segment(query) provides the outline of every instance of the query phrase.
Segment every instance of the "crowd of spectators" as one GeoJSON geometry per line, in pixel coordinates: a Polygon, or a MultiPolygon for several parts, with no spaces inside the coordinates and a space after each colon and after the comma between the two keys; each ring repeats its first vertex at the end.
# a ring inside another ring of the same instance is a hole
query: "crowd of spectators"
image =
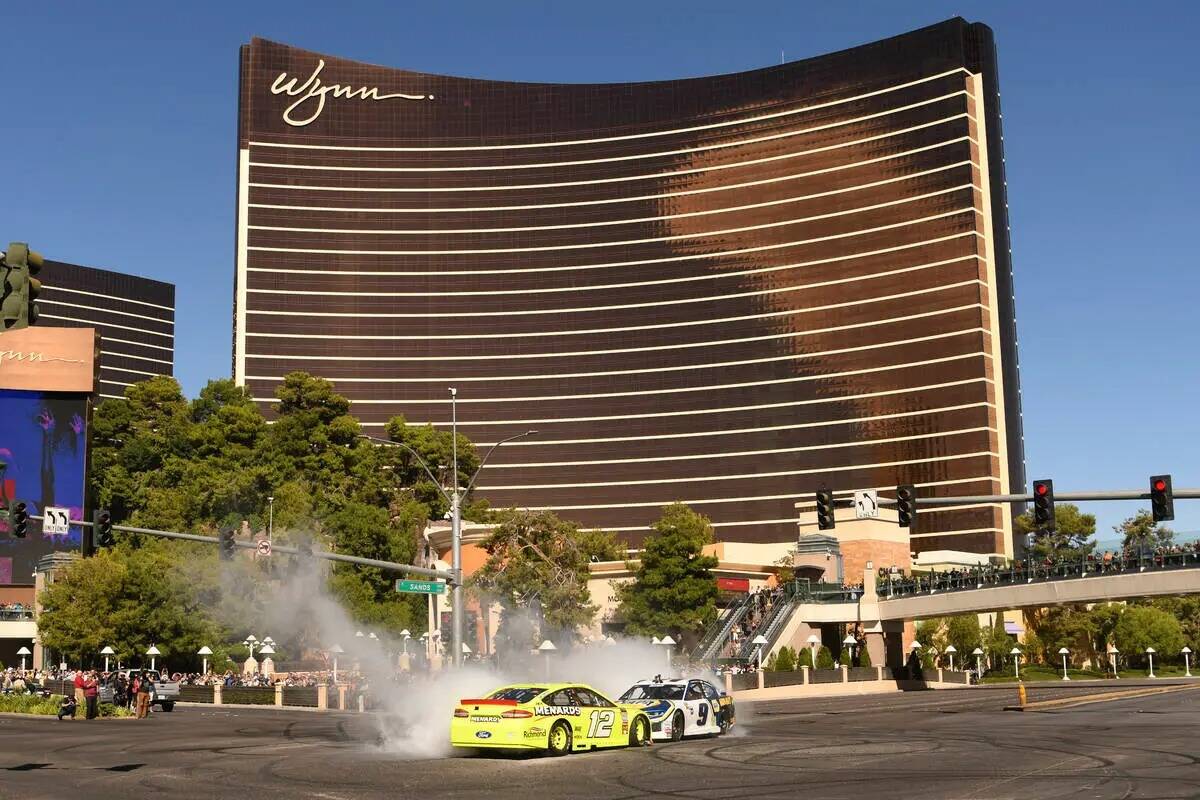
{"type": "Polygon", "coordinates": [[[33,608],[18,602],[16,603],[0,603],[0,619],[10,620],[33,619],[33,608]]]}
{"type": "Polygon", "coordinates": [[[990,586],[1135,571],[1181,567],[1200,563],[1200,542],[1156,547],[1129,547],[1119,550],[1110,549],[1077,558],[1046,557],[1042,559],[1023,559],[1000,565],[993,564],[958,568],[921,575],[904,575],[894,567],[880,569],[877,578],[878,593],[883,597],[953,590],[984,588],[990,586]]]}

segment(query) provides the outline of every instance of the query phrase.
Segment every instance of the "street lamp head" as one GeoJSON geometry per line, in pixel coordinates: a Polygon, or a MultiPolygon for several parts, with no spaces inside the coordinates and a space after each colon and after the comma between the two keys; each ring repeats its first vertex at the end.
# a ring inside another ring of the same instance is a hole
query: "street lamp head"
{"type": "Polygon", "coordinates": [[[105,655],[113,655],[116,653],[111,646],[106,646],[100,650],[100,654],[105,655]]]}
{"type": "Polygon", "coordinates": [[[769,643],[765,636],[758,634],[752,641],[753,644],[760,645],[765,645],[769,643]]]}
{"type": "Polygon", "coordinates": [[[660,644],[668,646],[672,646],[676,644],[676,642],[669,634],[660,641],[660,644]]]}
{"type": "Polygon", "coordinates": [[[658,645],[661,643],[659,638],[656,636],[652,636],[652,637],[651,641],[652,645],[658,645]]]}
{"type": "Polygon", "coordinates": [[[274,640],[269,636],[268,636],[263,639],[263,643],[266,644],[271,645],[275,644],[274,640]]]}
{"type": "Polygon", "coordinates": [[[1152,655],[1156,653],[1155,649],[1152,647],[1148,647],[1145,649],[1145,653],[1152,655]]]}
{"type": "Polygon", "coordinates": [[[408,629],[404,629],[399,633],[405,640],[411,638],[411,634],[408,629]]]}
{"type": "Polygon", "coordinates": [[[362,638],[364,637],[364,633],[360,630],[355,632],[354,636],[357,638],[362,638]]]}
{"type": "Polygon", "coordinates": [[[1058,652],[1058,654],[1063,655],[1068,655],[1070,652],[1068,648],[1064,647],[1062,647],[1058,652]]]}
{"type": "Polygon", "coordinates": [[[549,639],[545,640],[539,645],[538,650],[544,652],[548,652],[557,650],[556,646],[549,639]]]}
{"type": "Polygon", "coordinates": [[[953,645],[948,645],[945,649],[944,653],[950,654],[958,653],[956,649],[953,645]]]}
{"type": "Polygon", "coordinates": [[[146,655],[156,656],[161,654],[161,652],[155,645],[151,645],[146,652],[146,655]]]}
{"type": "Polygon", "coordinates": [[[1188,647],[1186,646],[1181,649],[1181,654],[1191,654],[1192,650],[1188,647]]]}
{"type": "Polygon", "coordinates": [[[264,645],[260,650],[260,654],[265,655],[271,655],[276,652],[271,645],[264,645]]]}
{"type": "Polygon", "coordinates": [[[1107,651],[1110,655],[1114,655],[1120,652],[1118,648],[1114,645],[1110,644],[1107,649],[1107,651]]]}
{"type": "Polygon", "coordinates": [[[910,650],[921,650],[922,646],[919,641],[915,640],[910,644],[910,650]]]}
{"type": "Polygon", "coordinates": [[[816,634],[812,634],[807,638],[807,642],[811,645],[815,645],[819,643],[821,639],[816,634]]]}
{"type": "Polygon", "coordinates": [[[984,652],[981,647],[976,647],[972,652],[973,655],[980,656],[984,654],[984,652]]]}
{"type": "Polygon", "coordinates": [[[856,640],[854,638],[851,634],[847,634],[842,643],[846,645],[852,645],[856,644],[856,640]]]}
{"type": "Polygon", "coordinates": [[[346,651],[338,644],[333,644],[329,649],[329,653],[336,655],[342,654],[346,651]]]}
{"type": "Polygon", "coordinates": [[[32,654],[30,650],[26,646],[22,646],[17,652],[18,655],[24,656],[32,654]]]}
{"type": "Polygon", "coordinates": [[[375,632],[370,632],[368,638],[372,640],[378,640],[378,637],[375,632]]]}
{"type": "Polygon", "coordinates": [[[605,646],[615,646],[616,642],[611,635],[605,637],[604,642],[605,646]]]}
{"type": "Polygon", "coordinates": [[[1016,656],[1020,656],[1022,654],[1019,648],[1015,647],[1014,646],[1010,652],[1010,655],[1016,656]]]}
{"type": "Polygon", "coordinates": [[[203,656],[208,655],[212,655],[213,653],[212,649],[206,645],[200,648],[196,653],[203,656]]]}
{"type": "Polygon", "coordinates": [[[252,634],[251,634],[246,637],[246,642],[258,642],[257,637],[256,637],[252,634]]]}

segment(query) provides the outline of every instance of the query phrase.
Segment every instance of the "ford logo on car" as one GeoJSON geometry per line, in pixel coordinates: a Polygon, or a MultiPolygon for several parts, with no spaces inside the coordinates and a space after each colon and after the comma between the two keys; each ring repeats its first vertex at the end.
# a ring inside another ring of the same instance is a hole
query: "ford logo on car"
{"type": "Polygon", "coordinates": [[[487,739],[491,737],[491,732],[485,730],[476,732],[475,736],[480,739],[487,739]]]}

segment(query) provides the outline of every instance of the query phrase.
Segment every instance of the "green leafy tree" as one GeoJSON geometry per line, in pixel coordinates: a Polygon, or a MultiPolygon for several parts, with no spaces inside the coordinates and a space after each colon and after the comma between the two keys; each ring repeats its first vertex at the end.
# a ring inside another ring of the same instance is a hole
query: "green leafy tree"
{"type": "Polygon", "coordinates": [[[959,656],[959,663],[966,659],[971,657],[972,652],[982,644],[982,634],[977,615],[973,614],[958,615],[947,618],[945,629],[945,638],[948,645],[954,646],[959,656]]]}
{"type": "Polygon", "coordinates": [[[1016,641],[1005,631],[1003,615],[999,612],[993,612],[993,624],[981,626],[982,649],[984,650],[991,669],[996,669],[1005,662],[1016,641]]]}
{"type": "Polygon", "coordinates": [[[1173,543],[1175,534],[1172,529],[1154,521],[1151,513],[1143,509],[1114,527],[1114,531],[1122,536],[1123,548],[1152,550],[1159,547],[1169,546],[1173,543]]]}
{"type": "Polygon", "coordinates": [[[856,657],[859,667],[867,668],[873,666],[869,650],[865,645],[856,649],[856,657]]]}
{"type": "Polygon", "coordinates": [[[1153,647],[1161,659],[1174,660],[1184,645],[1184,637],[1178,621],[1167,612],[1149,606],[1129,606],[1121,615],[1114,629],[1114,643],[1131,663],[1145,664],[1148,659],[1145,654],[1146,648],[1153,647]]]}
{"type": "Polygon", "coordinates": [[[1144,605],[1159,609],[1169,614],[1179,622],[1186,644],[1194,650],[1200,649],[1200,596],[1194,595],[1186,596],[1171,596],[1135,601],[1131,604],[1138,605],[1144,605]]]}
{"type": "Polygon", "coordinates": [[[662,635],[668,633],[690,647],[706,624],[716,617],[717,585],[711,570],[719,564],[717,557],[704,554],[703,549],[713,541],[712,525],[708,519],[680,502],[666,507],[644,544],[633,582],[619,586],[620,611],[631,633],[643,635],[662,635]]]}
{"type": "Polygon", "coordinates": [[[1055,530],[1050,532],[1038,531],[1031,511],[1027,511],[1014,519],[1014,534],[1023,537],[1034,533],[1033,544],[1029,551],[1031,557],[1041,561],[1048,557],[1052,559],[1078,559],[1092,553],[1095,549],[1096,519],[1094,515],[1081,513],[1078,506],[1068,503],[1055,503],[1055,530]]]}
{"type": "Polygon", "coordinates": [[[566,641],[573,640],[579,627],[590,624],[598,608],[590,602],[588,593],[589,564],[598,549],[611,553],[612,543],[594,536],[581,537],[576,525],[546,511],[509,510],[498,514],[499,523],[482,545],[489,558],[470,580],[475,591],[497,600],[505,610],[497,639],[517,652],[530,642],[527,636],[529,625],[516,622],[523,616],[529,616],[543,638],[566,637],[566,641]]]}
{"type": "Polygon", "coordinates": [[[1096,617],[1084,606],[1056,606],[1044,610],[1036,615],[1027,615],[1026,619],[1042,646],[1042,656],[1049,664],[1061,660],[1057,652],[1062,648],[1067,648],[1074,657],[1095,659],[1097,655],[1095,645],[1098,633],[1096,617]]]}

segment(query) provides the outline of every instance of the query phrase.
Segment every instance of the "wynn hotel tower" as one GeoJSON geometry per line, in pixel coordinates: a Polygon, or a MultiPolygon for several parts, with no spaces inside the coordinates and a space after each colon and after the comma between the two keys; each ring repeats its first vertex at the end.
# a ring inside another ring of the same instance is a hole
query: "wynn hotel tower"
{"type": "MultiPolygon", "coordinates": [[[[987,26],[956,19],[844,51],[742,73],[643,83],[583,84],[521,83],[435,75],[363,64],[256,39],[241,51],[234,370],[266,409],[282,376],[301,369],[331,379],[369,432],[378,434],[392,416],[448,427],[451,385],[457,388],[459,428],[482,447],[532,428],[539,433],[497,449],[476,490],[494,505],[541,508],[637,542],[665,504],[682,499],[712,519],[719,540],[778,543],[796,539],[796,505],[823,485],[840,492],[915,483],[922,496],[1021,492],[1024,480],[1017,352],[995,46],[987,26]]],[[[914,550],[1011,551],[1011,522],[1007,506],[942,507],[924,500],[913,533],[914,550]]]]}

